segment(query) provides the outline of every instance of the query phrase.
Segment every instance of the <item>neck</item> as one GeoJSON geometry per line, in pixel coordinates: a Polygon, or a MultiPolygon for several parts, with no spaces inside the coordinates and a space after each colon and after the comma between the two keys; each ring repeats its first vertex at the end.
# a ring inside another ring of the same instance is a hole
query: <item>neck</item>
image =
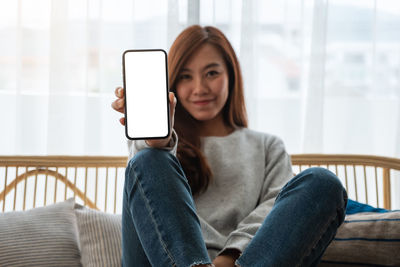
{"type": "Polygon", "coordinates": [[[224,122],[222,114],[219,114],[218,116],[210,120],[204,121],[200,121],[199,123],[200,127],[200,131],[199,135],[202,136],[225,136],[230,134],[234,130],[233,127],[229,126],[224,122]]]}

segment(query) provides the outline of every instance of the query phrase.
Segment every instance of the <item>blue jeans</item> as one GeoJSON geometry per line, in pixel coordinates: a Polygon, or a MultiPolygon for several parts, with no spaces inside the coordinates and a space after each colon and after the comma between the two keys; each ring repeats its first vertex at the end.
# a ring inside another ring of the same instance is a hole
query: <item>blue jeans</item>
{"type": "MultiPolygon", "coordinates": [[[[126,267],[131,266],[145,267],[150,266],[171,266],[186,267],[211,263],[202,235],[199,220],[197,216],[190,188],[181,166],[176,157],[164,150],[150,148],[141,151],[130,161],[126,169],[126,176],[123,197],[122,226],[122,265],[126,267]]],[[[316,266],[325,250],[336,234],[337,229],[344,219],[347,200],[347,195],[339,180],[333,173],[321,168],[310,168],[290,180],[282,189],[277,197],[273,208],[252,240],[236,262],[240,267],[289,266],[316,266]]]]}

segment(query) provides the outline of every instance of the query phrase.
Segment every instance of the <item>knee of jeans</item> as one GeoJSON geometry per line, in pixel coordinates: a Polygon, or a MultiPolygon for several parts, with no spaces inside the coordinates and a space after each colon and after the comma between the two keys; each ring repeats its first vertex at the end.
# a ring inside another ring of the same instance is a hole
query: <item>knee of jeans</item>
{"type": "Polygon", "coordinates": [[[336,207],[338,218],[339,224],[343,222],[348,199],[346,191],[338,177],[330,171],[324,168],[315,167],[310,169],[309,172],[311,173],[310,178],[310,183],[313,188],[312,192],[315,192],[315,198],[318,199],[319,203],[326,203],[325,207],[329,206],[328,202],[335,205],[330,207],[336,207]]]}
{"type": "Polygon", "coordinates": [[[140,173],[140,172],[144,173],[150,170],[158,169],[168,163],[168,161],[172,155],[166,150],[159,149],[153,148],[145,148],[137,153],[133,158],[131,158],[127,166],[125,174],[125,179],[126,179],[125,183],[127,183],[127,178],[130,182],[133,179],[130,176],[134,173],[140,173]]]}
{"type": "Polygon", "coordinates": [[[326,197],[338,197],[338,199],[342,199],[346,196],[346,192],[341,182],[337,176],[333,173],[327,169],[318,167],[313,167],[304,171],[305,177],[308,177],[307,181],[309,189],[315,192],[319,192],[322,195],[326,197]]]}
{"type": "Polygon", "coordinates": [[[129,160],[128,167],[130,168],[134,167],[138,167],[149,166],[157,164],[163,164],[164,161],[168,159],[168,155],[170,154],[167,150],[152,148],[146,148],[136,153],[134,157],[129,160]]]}
{"type": "Polygon", "coordinates": [[[312,167],[304,171],[304,177],[308,177],[307,182],[310,184],[307,186],[311,186],[319,188],[331,187],[332,186],[335,188],[341,188],[342,186],[341,182],[340,181],[337,177],[337,176],[327,169],[319,167],[312,167]]]}

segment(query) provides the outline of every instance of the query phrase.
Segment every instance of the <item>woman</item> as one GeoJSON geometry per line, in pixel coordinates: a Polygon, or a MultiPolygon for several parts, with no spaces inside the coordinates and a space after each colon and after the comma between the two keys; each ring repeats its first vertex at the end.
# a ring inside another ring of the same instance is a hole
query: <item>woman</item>
{"type": "MultiPolygon", "coordinates": [[[[126,169],[122,221],[123,244],[122,261],[125,266],[220,266],[316,266],[344,218],[347,196],[345,191],[337,177],[325,169],[311,168],[293,177],[290,159],[281,140],[273,135],[248,130],[241,73],[238,60],[232,47],[222,32],[213,27],[202,27],[195,25],[186,29],[177,37],[169,52],[170,103],[173,131],[167,139],[129,142],[130,160],[126,169]]],[[[122,113],[124,109],[124,94],[122,88],[116,88],[117,99],[112,104],[113,108],[122,113]]],[[[119,120],[124,125],[124,117],[119,120]]]]}

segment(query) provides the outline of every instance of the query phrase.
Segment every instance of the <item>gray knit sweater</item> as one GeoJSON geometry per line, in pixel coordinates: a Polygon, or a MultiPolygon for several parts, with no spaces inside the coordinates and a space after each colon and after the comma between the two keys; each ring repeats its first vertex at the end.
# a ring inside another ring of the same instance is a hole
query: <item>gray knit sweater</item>
{"type": "MultiPolygon", "coordinates": [[[[224,137],[202,137],[202,150],[210,165],[213,175],[213,179],[206,191],[199,196],[194,198],[198,215],[200,219],[204,239],[210,255],[212,259],[226,249],[234,248],[243,251],[251,240],[272,208],[276,197],[280,190],[293,176],[290,158],[285,150],[283,142],[275,136],[250,130],[246,128],[241,128],[224,137]]],[[[144,141],[128,142],[130,154],[129,158],[133,157],[136,152],[147,147],[144,141]]],[[[165,148],[176,154],[178,139],[174,131],[171,147],[165,148]]]]}

